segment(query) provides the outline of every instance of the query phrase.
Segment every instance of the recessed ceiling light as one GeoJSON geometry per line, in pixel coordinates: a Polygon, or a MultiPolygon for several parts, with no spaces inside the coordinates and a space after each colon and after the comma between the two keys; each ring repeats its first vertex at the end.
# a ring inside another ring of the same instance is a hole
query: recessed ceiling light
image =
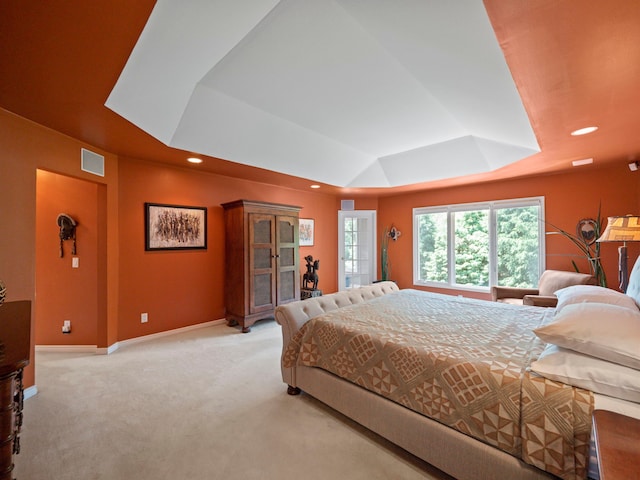
{"type": "Polygon", "coordinates": [[[199,158],[195,157],[191,157],[186,160],[189,162],[195,164],[199,164],[203,162],[203,160],[199,158]]]}
{"type": "Polygon", "coordinates": [[[572,165],[575,167],[585,165],[592,164],[593,162],[593,158],[588,158],[586,159],[576,160],[572,161],[572,165]]]}
{"type": "Polygon", "coordinates": [[[320,185],[314,184],[310,186],[310,188],[315,189],[319,189],[320,187],[320,185]]]}
{"type": "Polygon", "coordinates": [[[581,128],[571,132],[572,137],[573,136],[578,136],[588,134],[593,132],[597,130],[599,128],[596,126],[590,126],[588,127],[581,128]]]}

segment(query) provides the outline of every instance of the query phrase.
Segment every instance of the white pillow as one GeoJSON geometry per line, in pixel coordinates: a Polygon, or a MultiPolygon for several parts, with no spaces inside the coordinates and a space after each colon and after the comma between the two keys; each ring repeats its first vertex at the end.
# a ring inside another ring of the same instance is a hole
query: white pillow
{"type": "Polygon", "coordinates": [[[638,311],[638,307],[634,299],[620,292],[610,289],[593,285],[575,285],[558,290],[554,293],[558,298],[558,302],[556,308],[556,314],[560,311],[567,305],[579,303],[602,303],[623,306],[638,311]]]}
{"type": "Polygon", "coordinates": [[[637,308],[633,310],[622,306],[597,303],[579,303],[565,306],[562,310],[555,315],[552,322],[538,328],[534,329],[534,333],[545,342],[550,343],[579,352],[636,369],[640,369],[640,312],[637,308]]]}
{"type": "Polygon", "coordinates": [[[548,345],[537,361],[532,362],[531,369],[535,372],[549,379],[589,390],[596,393],[635,402],[640,402],[640,372],[633,369],[558,347],[554,345],[548,345]]]}

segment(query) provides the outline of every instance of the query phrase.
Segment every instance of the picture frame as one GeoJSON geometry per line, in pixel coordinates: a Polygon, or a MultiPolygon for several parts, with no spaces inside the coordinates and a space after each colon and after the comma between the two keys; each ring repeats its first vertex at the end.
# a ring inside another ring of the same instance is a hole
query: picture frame
{"type": "Polygon", "coordinates": [[[176,205],[146,202],[145,207],[145,251],[166,250],[182,250],[207,249],[207,208],[203,207],[176,205]]]}
{"type": "Polygon", "coordinates": [[[314,246],[314,233],[315,235],[314,226],[314,219],[304,218],[299,218],[299,246],[314,246]]]}

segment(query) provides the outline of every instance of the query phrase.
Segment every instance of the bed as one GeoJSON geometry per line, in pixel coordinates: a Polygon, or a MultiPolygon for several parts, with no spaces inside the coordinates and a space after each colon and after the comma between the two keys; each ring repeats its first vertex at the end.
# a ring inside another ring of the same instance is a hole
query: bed
{"type": "Polygon", "coordinates": [[[640,298],[640,267],[636,261],[627,295],[591,285],[572,287],[557,292],[559,300],[557,309],[515,306],[407,289],[401,290],[391,281],[279,306],[274,314],[283,332],[282,377],[292,395],[303,391],[459,480],[483,478],[586,478],[590,464],[591,417],[594,408],[604,408],[639,417],[640,390],[638,386],[640,314],[635,298],[640,298]],[[580,331],[586,324],[587,334],[588,338],[580,338],[580,331]],[[620,327],[613,328],[611,321],[620,322],[620,327]],[[630,334],[615,336],[623,329],[630,334]],[[594,371],[605,379],[594,378],[594,371]]]}

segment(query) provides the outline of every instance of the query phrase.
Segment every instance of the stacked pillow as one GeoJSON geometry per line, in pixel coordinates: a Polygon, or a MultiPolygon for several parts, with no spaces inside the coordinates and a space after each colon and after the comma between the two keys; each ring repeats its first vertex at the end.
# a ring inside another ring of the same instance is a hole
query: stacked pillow
{"type": "Polygon", "coordinates": [[[558,301],[554,321],[534,330],[536,335],[549,344],[539,358],[531,366],[532,370],[548,378],[598,393],[640,403],[640,310],[633,298],[616,291],[594,285],[577,285],[556,291],[558,301]]]}

